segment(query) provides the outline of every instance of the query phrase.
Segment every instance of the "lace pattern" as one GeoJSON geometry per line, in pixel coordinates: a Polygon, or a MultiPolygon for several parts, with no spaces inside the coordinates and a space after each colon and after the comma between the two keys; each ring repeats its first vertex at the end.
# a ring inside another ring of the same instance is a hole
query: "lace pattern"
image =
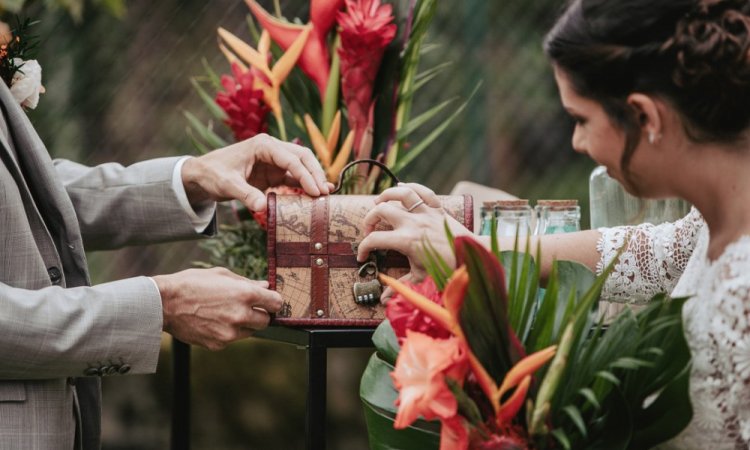
{"type": "Polygon", "coordinates": [[[693,358],[690,379],[690,395],[693,408],[693,419],[686,429],[671,441],[662,445],[660,449],[750,449],[750,236],[745,236],[728,246],[719,258],[711,263],[707,257],[709,234],[701,215],[694,209],[685,218],[672,224],[603,229],[598,248],[601,253],[598,273],[615,257],[619,248],[627,242],[627,246],[604,289],[606,294],[628,304],[628,296],[636,296],[636,304],[659,292],[670,292],[673,297],[691,296],[683,310],[685,334],[693,358]]]}
{"type": "Polygon", "coordinates": [[[625,247],[603,289],[602,298],[610,302],[637,304],[643,304],[655,294],[663,292],[672,292],[692,253],[699,230],[705,225],[699,212],[694,207],[689,214],[682,219],[673,223],[666,223],[656,226],[651,224],[599,229],[602,235],[596,247],[602,257],[597,265],[597,274],[601,274],[623,246],[625,247]]]}
{"type": "Polygon", "coordinates": [[[686,337],[691,350],[693,361],[690,382],[690,393],[694,411],[693,421],[685,430],[665,447],[677,449],[705,448],[720,449],[750,449],[750,236],[745,236],[729,246],[715,262],[707,260],[708,231],[702,232],[695,253],[674,292],[674,296],[693,296],[685,305],[683,316],[686,337]]]}

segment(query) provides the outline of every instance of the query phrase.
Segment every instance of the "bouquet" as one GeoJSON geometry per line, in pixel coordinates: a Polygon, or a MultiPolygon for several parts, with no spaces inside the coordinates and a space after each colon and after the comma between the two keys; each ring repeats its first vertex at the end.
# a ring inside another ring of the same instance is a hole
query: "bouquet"
{"type": "Polygon", "coordinates": [[[656,296],[649,307],[635,315],[628,309],[606,327],[595,319],[596,302],[610,267],[598,278],[577,262],[556,261],[543,296],[538,286],[539,272],[532,257],[527,253],[499,252],[495,238],[490,252],[468,236],[453,240],[458,269],[452,271],[427,244],[425,253],[429,275],[421,284],[408,285],[381,275],[381,280],[398,292],[387,304],[387,319],[377,330],[373,338],[376,349],[361,380],[361,392],[372,448],[509,449],[645,449],[671,438],[688,424],[692,415],[688,392],[690,354],[682,332],[681,309],[685,300],[656,296]]]}
{"type": "MultiPolygon", "coordinates": [[[[313,149],[331,182],[341,184],[344,193],[371,194],[388,187],[389,180],[381,180],[379,168],[363,166],[342,178],[342,168],[352,160],[375,159],[397,173],[410,164],[429,147],[467,105],[454,105],[456,99],[448,100],[412,117],[412,101],[418,90],[439,74],[445,64],[418,73],[418,67],[429,25],[436,11],[437,0],[310,0],[308,18],[286,21],[278,9],[272,15],[255,0],[245,0],[251,13],[248,22],[254,44],[244,41],[224,28],[218,28],[219,48],[230,64],[231,73],[220,76],[206,63],[206,77],[191,80],[214,119],[231,130],[232,140],[243,140],[260,133],[268,133],[283,140],[294,140],[313,149]],[[415,131],[430,124],[435,127],[416,144],[410,141],[415,131]]],[[[252,237],[262,232],[263,217],[255,216],[254,225],[249,213],[241,209],[237,213],[238,225],[223,228],[224,236],[208,245],[216,263],[228,265],[246,276],[262,276],[256,269],[264,270],[264,247],[248,244],[263,241],[252,237]]],[[[188,111],[189,134],[197,149],[202,152],[228,145],[229,139],[210,122],[206,124],[188,111]]]]}

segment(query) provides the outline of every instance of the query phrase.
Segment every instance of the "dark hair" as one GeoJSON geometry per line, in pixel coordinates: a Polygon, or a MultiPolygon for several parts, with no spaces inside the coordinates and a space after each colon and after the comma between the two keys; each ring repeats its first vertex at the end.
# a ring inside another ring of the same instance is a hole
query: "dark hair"
{"type": "Polygon", "coordinates": [[[625,102],[629,93],[640,92],[660,97],[674,106],[681,118],[688,137],[697,142],[718,141],[735,142],[750,125],[750,53],[750,0],[573,0],[545,38],[544,50],[553,63],[565,73],[577,93],[600,102],[607,113],[626,133],[626,148],[621,162],[624,171],[640,138],[639,118],[625,102]]]}

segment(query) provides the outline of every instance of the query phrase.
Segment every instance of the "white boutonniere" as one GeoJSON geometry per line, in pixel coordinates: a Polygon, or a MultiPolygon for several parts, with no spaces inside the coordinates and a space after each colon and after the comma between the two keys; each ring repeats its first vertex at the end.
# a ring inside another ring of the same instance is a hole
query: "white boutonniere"
{"type": "Polygon", "coordinates": [[[42,83],[42,70],[37,60],[32,60],[24,61],[17,57],[15,63],[18,68],[11,81],[10,91],[14,98],[22,107],[30,109],[35,109],[38,103],[40,95],[46,91],[42,83]]]}
{"type": "Polygon", "coordinates": [[[37,23],[27,20],[23,22],[19,20],[17,26],[13,29],[6,23],[0,21],[0,76],[9,88],[14,98],[23,108],[34,109],[38,104],[40,95],[46,90],[42,84],[42,69],[37,60],[30,58],[30,54],[36,47],[36,38],[28,35],[28,29],[37,23]]]}

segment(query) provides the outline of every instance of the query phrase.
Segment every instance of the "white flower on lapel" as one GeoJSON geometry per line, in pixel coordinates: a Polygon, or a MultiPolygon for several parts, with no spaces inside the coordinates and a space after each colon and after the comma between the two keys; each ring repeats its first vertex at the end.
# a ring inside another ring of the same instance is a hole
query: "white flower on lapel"
{"type": "Polygon", "coordinates": [[[14,63],[21,68],[13,75],[10,90],[15,100],[24,108],[33,109],[37,106],[40,94],[45,92],[42,82],[42,68],[36,60],[30,60],[24,61],[18,58],[14,58],[14,63]]]}

